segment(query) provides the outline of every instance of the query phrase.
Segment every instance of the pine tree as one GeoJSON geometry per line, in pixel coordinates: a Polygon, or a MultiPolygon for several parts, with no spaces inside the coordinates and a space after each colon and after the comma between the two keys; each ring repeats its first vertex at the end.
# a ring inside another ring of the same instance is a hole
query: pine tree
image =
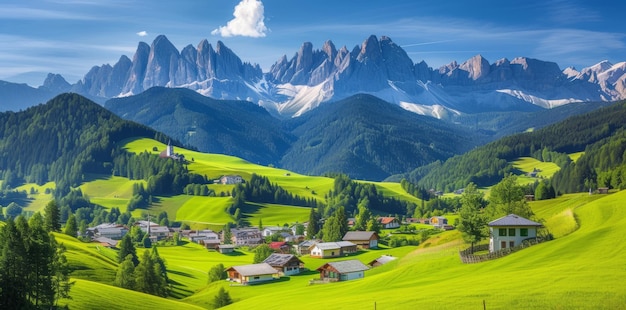
{"type": "Polygon", "coordinates": [[[311,208],[310,212],[308,225],[307,228],[307,238],[311,239],[316,237],[319,231],[318,227],[319,218],[315,208],[311,208]]]}
{"type": "Polygon", "coordinates": [[[137,256],[135,247],[129,234],[125,234],[119,243],[118,261],[120,263],[124,261],[127,255],[131,255],[133,263],[136,267],[139,263],[138,258],[137,256]]]}
{"type": "Polygon", "coordinates": [[[224,265],[220,263],[214,266],[209,270],[208,275],[208,283],[210,283],[225,279],[226,279],[226,274],[225,270],[224,265]]]}
{"type": "Polygon", "coordinates": [[[254,251],[255,252],[253,262],[254,264],[263,262],[263,261],[273,253],[273,250],[266,244],[262,244],[255,248],[254,251]]]}
{"type": "Polygon", "coordinates": [[[55,232],[60,231],[61,226],[60,221],[60,210],[58,205],[55,200],[51,200],[46,206],[44,210],[45,214],[45,229],[50,232],[55,232]]]}
{"type": "Polygon", "coordinates": [[[115,283],[116,286],[127,289],[131,289],[131,290],[135,289],[135,266],[133,262],[133,257],[129,253],[124,260],[118,267],[116,274],[115,283]]]}
{"type": "Polygon", "coordinates": [[[474,253],[474,244],[488,236],[487,224],[487,220],[484,214],[482,214],[481,209],[484,206],[483,193],[479,192],[476,186],[471,182],[465,189],[461,197],[461,207],[459,211],[459,223],[457,228],[461,232],[463,239],[467,242],[471,243],[471,252],[474,253]]]}
{"type": "Polygon", "coordinates": [[[68,219],[65,226],[64,230],[64,234],[74,237],[76,237],[78,232],[78,229],[75,216],[72,214],[71,214],[68,219]]]}
{"type": "Polygon", "coordinates": [[[335,213],[335,216],[337,220],[337,222],[339,226],[339,232],[340,238],[337,240],[341,240],[345,235],[348,231],[349,230],[348,221],[346,214],[345,208],[342,206],[340,207],[339,207],[335,213]]]}
{"type": "Polygon", "coordinates": [[[224,226],[223,231],[223,240],[224,244],[232,244],[232,237],[231,228],[230,230],[231,223],[228,223],[224,226]]]}
{"type": "Polygon", "coordinates": [[[341,228],[339,223],[336,217],[332,216],[328,218],[324,224],[323,229],[323,241],[327,242],[331,242],[338,241],[342,239],[343,235],[341,235],[341,228]]]}
{"type": "Polygon", "coordinates": [[[222,287],[221,287],[217,294],[214,298],[213,303],[213,307],[216,308],[220,308],[228,305],[232,303],[232,300],[228,292],[222,287]]]}
{"type": "Polygon", "coordinates": [[[163,297],[166,297],[168,292],[166,280],[161,274],[159,265],[153,260],[149,251],[144,251],[141,261],[135,270],[136,282],[136,290],[145,293],[163,297]]]}

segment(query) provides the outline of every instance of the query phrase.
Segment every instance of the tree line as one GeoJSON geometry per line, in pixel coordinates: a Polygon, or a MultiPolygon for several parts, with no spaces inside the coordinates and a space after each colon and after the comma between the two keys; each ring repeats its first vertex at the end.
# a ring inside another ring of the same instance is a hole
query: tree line
{"type": "MultiPolygon", "coordinates": [[[[58,214],[46,214],[45,219],[40,213],[36,213],[28,220],[22,216],[7,219],[5,225],[0,228],[0,308],[7,309],[50,308],[56,307],[59,299],[69,297],[69,292],[73,283],[69,279],[69,267],[64,253],[66,247],[57,243],[52,232],[59,231],[59,226],[55,220],[58,214]]],[[[52,210],[48,206],[46,210],[52,210]]]]}

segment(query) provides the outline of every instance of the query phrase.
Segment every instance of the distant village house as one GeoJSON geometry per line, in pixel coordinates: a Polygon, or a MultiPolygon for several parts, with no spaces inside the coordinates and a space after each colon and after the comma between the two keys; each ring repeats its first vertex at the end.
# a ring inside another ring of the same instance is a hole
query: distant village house
{"type": "Polygon", "coordinates": [[[392,229],[399,228],[401,223],[399,222],[401,221],[394,217],[379,217],[378,220],[381,225],[386,229],[392,229]]]}
{"type": "Polygon", "coordinates": [[[236,266],[231,267],[226,270],[228,277],[229,281],[237,282],[243,284],[251,284],[264,282],[273,280],[277,277],[278,273],[272,266],[266,263],[259,263],[261,264],[256,264],[236,266]]]}
{"type": "Polygon", "coordinates": [[[372,248],[377,248],[378,246],[379,237],[377,233],[373,231],[348,231],[342,239],[344,241],[348,241],[353,243],[357,245],[358,247],[367,249],[372,248]]]}
{"type": "Polygon", "coordinates": [[[224,175],[219,179],[219,183],[224,185],[231,184],[236,184],[243,183],[243,178],[239,175],[224,175]]]}
{"type": "Polygon", "coordinates": [[[330,262],[323,265],[316,270],[320,272],[320,279],[324,281],[334,282],[339,281],[345,281],[364,278],[364,271],[368,270],[369,268],[358,260],[347,260],[345,261],[330,262]]]}
{"type": "Polygon", "coordinates": [[[304,263],[299,258],[292,254],[283,254],[273,253],[262,262],[269,264],[277,271],[279,275],[287,276],[291,275],[298,274],[302,271],[304,267],[304,263]]]}
{"type": "Polygon", "coordinates": [[[341,241],[339,242],[333,242],[317,243],[313,245],[309,248],[310,256],[313,258],[324,258],[339,257],[348,254],[355,253],[357,250],[357,245],[351,242],[347,241],[341,241]]]}

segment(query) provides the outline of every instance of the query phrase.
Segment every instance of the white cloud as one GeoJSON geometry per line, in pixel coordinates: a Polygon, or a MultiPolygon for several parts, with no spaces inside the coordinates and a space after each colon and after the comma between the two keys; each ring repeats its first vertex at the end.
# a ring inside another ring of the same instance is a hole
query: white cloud
{"type": "Polygon", "coordinates": [[[136,34],[141,37],[143,37],[147,36],[148,33],[145,31],[139,31],[141,32],[137,32],[136,34]]]}
{"type": "Polygon", "coordinates": [[[234,18],[228,22],[226,26],[222,26],[216,29],[211,32],[212,35],[220,35],[224,37],[238,36],[257,37],[265,37],[268,30],[264,23],[264,8],[263,3],[259,0],[242,0],[235,8],[233,14],[234,18]]]}

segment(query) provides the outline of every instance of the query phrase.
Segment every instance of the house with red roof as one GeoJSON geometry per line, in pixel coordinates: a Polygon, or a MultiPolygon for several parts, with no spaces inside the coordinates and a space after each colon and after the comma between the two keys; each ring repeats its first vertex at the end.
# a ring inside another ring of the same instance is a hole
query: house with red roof
{"type": "Polygon", "coordinates": [[[379,217],[378,220],[382,227],[386,229],[392,229],[399,228],[401,223],[399,222],[401,221],[394,217],[379,217]]]}

